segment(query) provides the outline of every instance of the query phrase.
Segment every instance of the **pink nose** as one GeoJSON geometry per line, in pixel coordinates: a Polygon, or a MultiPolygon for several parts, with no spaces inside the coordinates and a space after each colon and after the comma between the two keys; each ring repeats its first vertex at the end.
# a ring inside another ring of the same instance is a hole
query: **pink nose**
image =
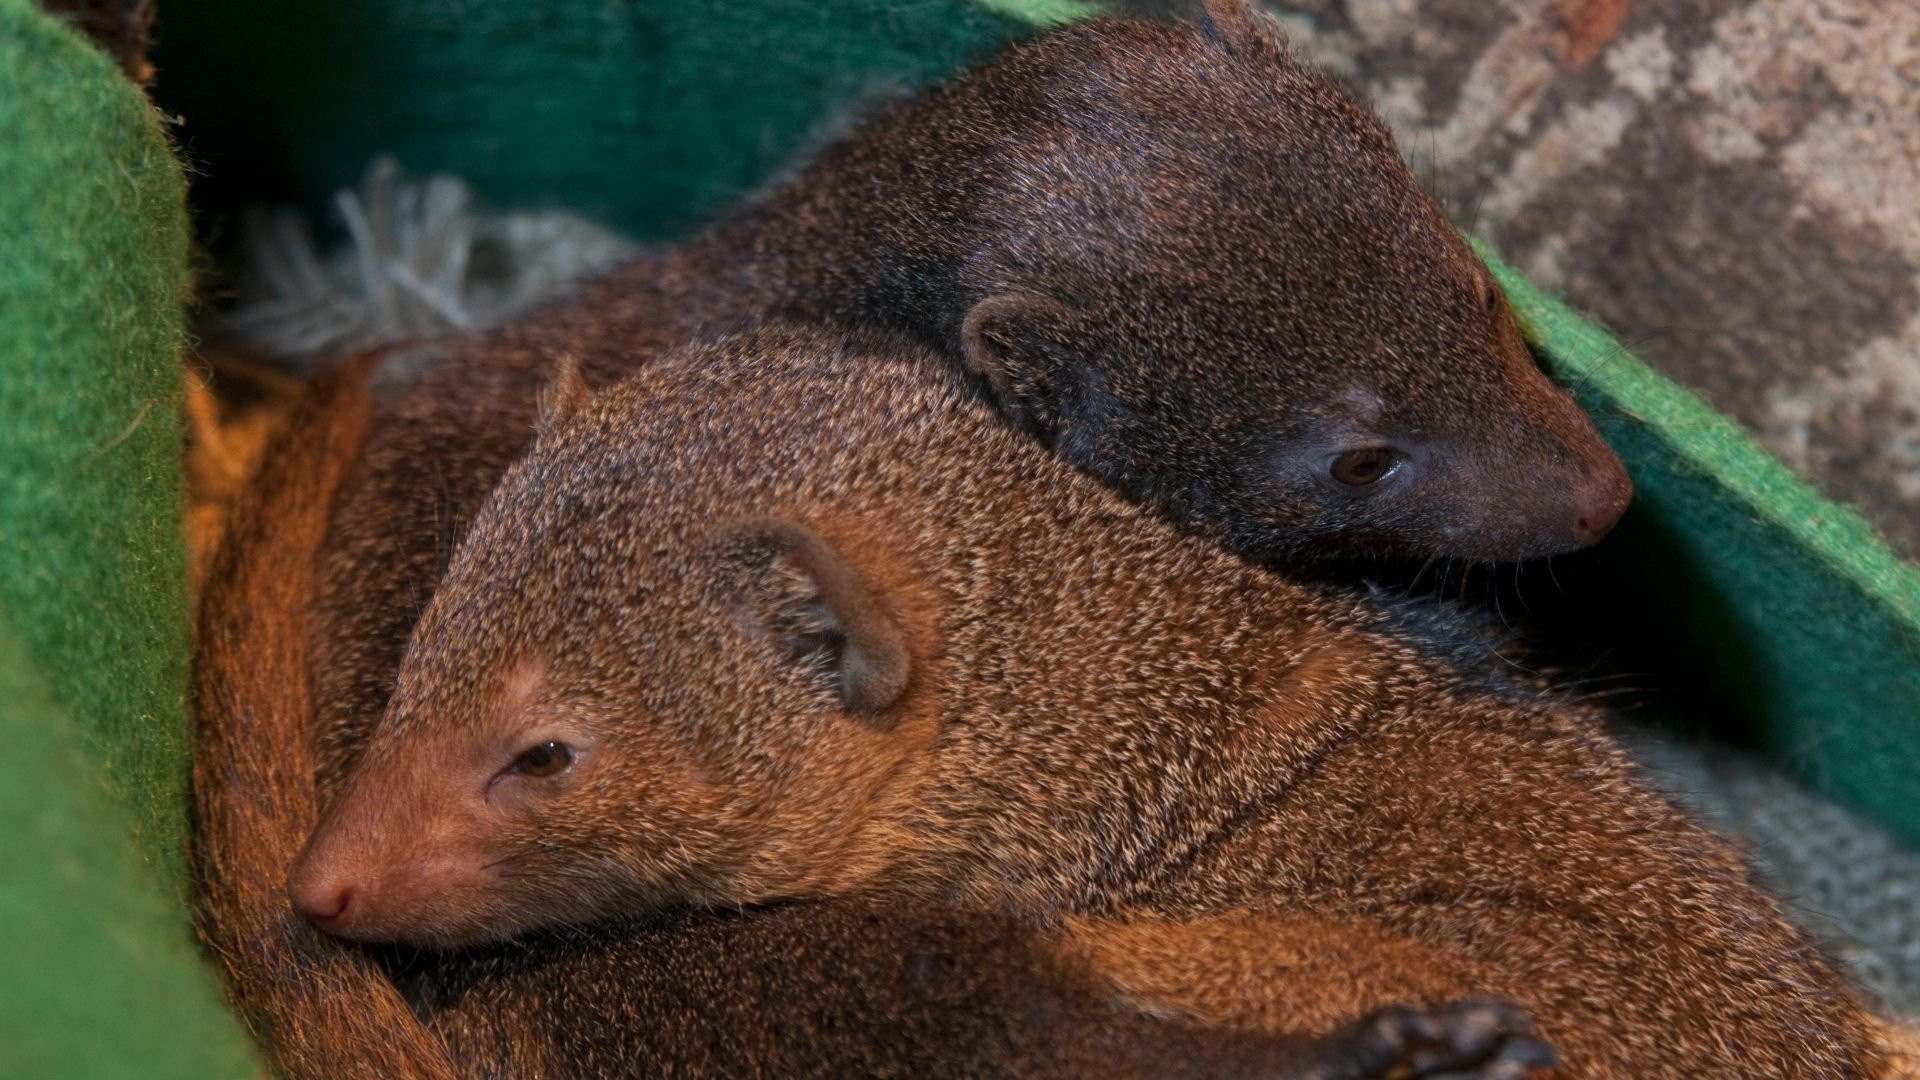
{"type": "Polygon", "coordinates": [[[320,929],[331,933],[351,924],[359,894],[352,883],[347,880],[296,874],[289,886],[290,899],[296,912],[320,929]]]}
{"type": "Polygon", "coordinates": [[[1579,496],[1574,509],[1573,538],[1579,544],[1584,546],[1596,543],[1610,533],[1624,515],[1631,501],[1633,485],[1622,467],[1615,463],[1579,496]]]}
{"type": "Polygon", "coordinates": [[[1602,511],[1590,514],[1584,514],[1575,519],[1574,538],[1576,542],[1584,546],[1596,543],[1610,533],[1620,518],[1621,514],[1602,511]]]}

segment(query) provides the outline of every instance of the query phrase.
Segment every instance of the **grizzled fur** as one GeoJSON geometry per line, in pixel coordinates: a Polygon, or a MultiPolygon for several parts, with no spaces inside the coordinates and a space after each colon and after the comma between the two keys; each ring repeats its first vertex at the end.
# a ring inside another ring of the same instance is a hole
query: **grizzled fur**
{"type": "MultiPolygon", "coordinates": [[[[684,247],[651,254],[560,304],[489,336],[445,341],[414,357],[431,369],[382,411],[326,553],[321,666],[326,775],[333,778],[384,701],[409,626],[444,565],[450,541],[533,430],[533,393],[563,354],[599,385],[699,332],[774,315],[827,324],[887,327],[941,354],[1010,420],[1126,494],[1256,560],[1371,551],[1493,560],[1563,552],[1599,538],[1623,512],[1631,485],[1585,416],[1535,368],[1489,275],[1410,174],[1381,123],[1330,81],[1300,66],[1250,11],[1223,0],[1201,26],[1106,20],[1036,36],[979,70],[880,111],[736,216],[684,247]],[[1329,471],[1339,454],[1368,447],[1390,452],[1393,470],[1370,485],[1341,484],[1329,471]]],[[[840,393],[863,394],[857,374],[840,393]]]]}
{"type": "Polygon", "coordinates": [[[1543,1052],[1525,1017],[1508,1006],[1469,1000],[1426,1011],[1385,1008],[1315,1040],[1216,1030],[1119,1006],[1084,956],[1061,952],[1007,918],[851,899],[724,917],[616,926],[442,960],[413,959],[399,987],[369,953],[317,933],[290,910],[283,891],[288,866],[316,818],[307,621],[315,559],[330,505],[368,422],[367,362],[356,362],[314,387],[238,506],[202,598],[196,667],[195,865],[197,926],[224,970],[230,992],[284,1075],[294,1078],[720,1076],[1254,1077],[1343,1080],[1442,1073],[1510,1080],[1543,1052]]]}
{"type": "Polygon", "coordinates": [[[1876,1060],[1864,1015],[1830,968],[1757,890],[1729,850],[1644,789],[1589,711],[1523,685],[1488,693],[1483,670],[1456,671],[1355,595],[1296,585],[1174,531],[1001,426],[935,357],[777,328],[681,353],[591,398],[562,392],[554,420],[487,501],[418,625],[383,725],[296,867],[292,890],[303,911],[336,933],[376,940],[460,943],[662,905],[752,903],[868,890],[1065,925],[1111,979],[1155,1007],[1278,1031],[1324,1031],[1359,1009],[1487,992],[1512,997],[1535,1015],[1574,1076],[1863,1075],[1876,1060]],[[529,748],[566,749],[561,769],[527,766],[529,748]]]}

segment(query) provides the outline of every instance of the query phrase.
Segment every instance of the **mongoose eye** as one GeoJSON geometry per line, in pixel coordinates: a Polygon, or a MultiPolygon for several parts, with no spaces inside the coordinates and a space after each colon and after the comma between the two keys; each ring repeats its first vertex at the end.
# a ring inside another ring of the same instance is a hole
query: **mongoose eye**
{"type": "Polygon", "coordinates": [[[1393,472],[1400,460],[1394,451],[1385,447],[1365,447],[1344,452],[1335,457],[1330,464],[1329,471],[1334,479],[1347,486],[1360,487],[1371,485],[1393,472]]]}
{"type": "Polygon", "coordinates": [[[564,771],[573,763],[574,755],[570,748],[561,743],[550,741],[531,748],[518,755],[506,771],[534,777],[552,776],[564,771]]]}

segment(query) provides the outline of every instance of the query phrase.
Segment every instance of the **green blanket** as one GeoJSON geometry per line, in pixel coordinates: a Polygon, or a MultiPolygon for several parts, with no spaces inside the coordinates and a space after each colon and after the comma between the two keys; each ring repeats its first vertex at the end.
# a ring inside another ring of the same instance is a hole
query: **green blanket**
{"type": "Polygon", "coordinates": [[[243,1076],[251,1070],[245,1037],[222,1009],[214,977],[197,962],[181,899],[187,754],[185,705],[188,639],[180,516],[179,361],[188,278],[183,180],[153,112],[108,60],[22,0],[0,0],[0,735],[12,750],[0,759],[0,1075],[12,1077],[243,1076]]]}

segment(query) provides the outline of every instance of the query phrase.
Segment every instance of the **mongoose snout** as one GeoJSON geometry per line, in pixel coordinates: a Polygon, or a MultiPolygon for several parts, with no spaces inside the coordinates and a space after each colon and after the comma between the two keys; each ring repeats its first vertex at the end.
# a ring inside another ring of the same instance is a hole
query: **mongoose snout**
{"type": "Polygon", "coordinates": [[[1624,515],[1631,501],[1633,488],[1623,468],[1616,466],[1609,468],[1600,468],[1597,476],[1591,471],[1575,498],[1575,516],[1572,532],[1574,545],[1582,547],[1596,543],[1608,535],[1624,515]]]}
{"type": "Polygon", "coordinates": [[[437,755],[433,745],[420,747],[421,759],[399,769],[364,768],[358,782],[323,818],[294,861],[287,878],[287,894],[295,911],[318,929],[342,938],[370,942],[410,940],[422,945],[450,947],[501,935],[502,927],[493,916],[499,875],[510,870],[490,845],[489,823],[533,795],[519,788],[554,785],[562,756],[572,752],[544,734],[540,742],[523,751],[502,752],[483,740],[464,740],[457,755],[437,755]]]}

